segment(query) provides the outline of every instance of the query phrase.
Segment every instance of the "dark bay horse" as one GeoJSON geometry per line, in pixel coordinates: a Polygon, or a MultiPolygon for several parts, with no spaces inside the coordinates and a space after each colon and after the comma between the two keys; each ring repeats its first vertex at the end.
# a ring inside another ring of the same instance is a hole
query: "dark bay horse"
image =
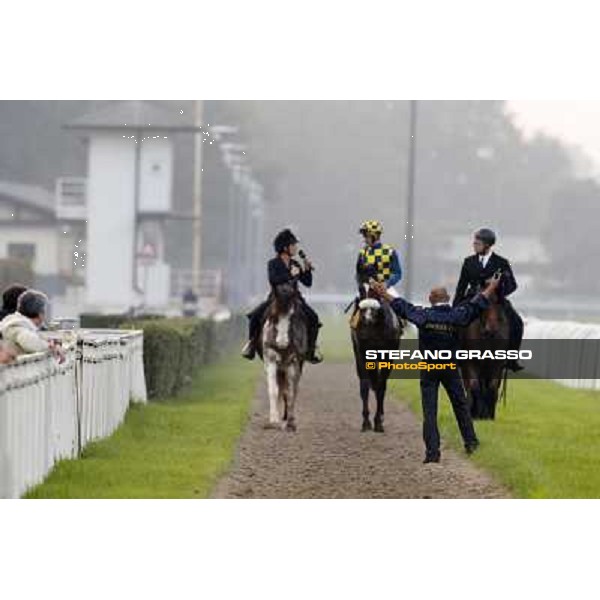
{"type": "Polygon", "coordinates": [[[259,353],[263,360],[267,377],[269,401],[269,426],[280,427],[287,431],[296,431],[295,404],[299,383],[307,350],[308,328],[302,300],[298,291],[294,285],[287,283],[275,286],[266,315],[259,344],[259,353]]]}
{"type": "Polygon", "coordinates": [[[357,375],[360,381],[360,394],[363,407],[362,414],[363,418],[362,431],[368,431],[373,429],[377,432],[383,433],[384,407],[384,402],[388,378],[390,373],[390,369],[367,369],[365,361],[365,350],[395,350],[399,349],[402,330],[401,324],[387,302],[374,298],[365,283],[365,297],[358,303],[357,310],[352,319],[355,323],[351,330],[351,336],[355,360],[357,375]],[[369,404],[369,390],[374,392],[376,400],[376,410],[373,426],[370,421],[369,404]]]}
{"type": "MultiPolygon", "coordinates": [[[[505,361],[490,359],[473,359],[461,362],[461,373],[469,401],[471,414],[474,419],[494,420],[501,382],[506,386],[507,367],[505,361]]],[[[509,322],[506,310],[496,294],[491,294],[490,299],[491,305],[474,321],[460,332],[460,345],[463,350],[508,350],[510,334],[509,322]]]]}

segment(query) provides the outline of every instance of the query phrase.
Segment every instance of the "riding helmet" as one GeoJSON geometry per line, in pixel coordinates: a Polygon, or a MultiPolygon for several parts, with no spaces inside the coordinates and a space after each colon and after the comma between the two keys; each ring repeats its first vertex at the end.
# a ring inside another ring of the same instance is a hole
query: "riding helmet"
{"type": "Polygon", "coordinates": [[[486,228],[481,228],[476,231],[474,235],[475,239],[479,240],[485,244],[491,246],[495,244],[496,240],[496,235],[492,229],[486,228]]]}
{"type": "Polygon", "coordinates": [[[278,233],[273,242],[273,246],[276,253],[280,253],[284,251],[288,246],[297,243],[299,241],[290,229],[284,229],[278,233]]]}
{"type": "Polygon", "coordinates": [[[368,234],[381,235],[383,231],[382,225],[379,221],[375,220],[367,220],[362,223],[358,232],[364,235],[364,234],[368,234]]]}

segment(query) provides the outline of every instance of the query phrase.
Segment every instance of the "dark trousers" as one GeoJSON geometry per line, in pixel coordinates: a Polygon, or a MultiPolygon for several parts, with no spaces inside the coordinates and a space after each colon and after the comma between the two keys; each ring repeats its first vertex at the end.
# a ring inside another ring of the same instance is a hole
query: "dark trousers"
{"type": "MultiPolygon", "coordinates": [[[[270,303],[270,299],[267,299],[250,312],[247,316],[249,320],[249,339],[257,341],[260,334],[264,315],[270,303]]],[[[308,324],[308,346],[311,351],[315,348],[320,326],[321,326],[318,315],[303,299],[302,301],[303,309],[307,318],[308,324]]]]}
{"type": "Polygon", "coordinates": [[[420,383],[422,399],[423,419],[423,435],[427,456],[438,456],[440,451],[440,436],[437,422],[438,404],[438,393],[440,382],[446,391],[450,400],[459,429],[465,445],[476,443],[477,439],[467,402],[463,384],[458,370],[439,370],[441,371],[421,372],[420,383]]]}
{"type": "Polygon", "coordinates": [[[253,309],[247,316],[249,320],[249,339],[253,340],[257,340],[260,333],[262,323],[265,312],[271,300],[266,300],[253,309]]]}

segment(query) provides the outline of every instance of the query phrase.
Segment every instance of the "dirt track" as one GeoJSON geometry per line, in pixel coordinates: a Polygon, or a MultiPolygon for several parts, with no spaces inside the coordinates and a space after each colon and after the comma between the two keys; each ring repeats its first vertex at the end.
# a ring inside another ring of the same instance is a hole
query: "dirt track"
{"type": "Polygon", "coordinates": [[[423,451],[420,423],[406,406],[390,398],[386,400],[385,434],[360,433],[361,411],[355,375],[351,366],[344,364],[324,364],[306,369],[302,382],[297,411],[298,432],[291,433],[263,428],[268,414],[266,389],[262,385],[254,403],[250,422],[240,442],[235,462],[230,472],[218,484],[214,493],[215,498],[506,498],[508,492],[465,457],[442,447],[443,456],[440,464],[422,465],[423,451]]]}

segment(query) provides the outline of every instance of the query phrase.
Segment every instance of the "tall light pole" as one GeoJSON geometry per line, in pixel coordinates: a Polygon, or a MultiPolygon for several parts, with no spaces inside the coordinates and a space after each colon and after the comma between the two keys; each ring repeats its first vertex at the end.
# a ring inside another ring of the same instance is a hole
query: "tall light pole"
{"type": "Polygon", "coordinates": [[[193,181],[193,218],[192,222],[193,226],[192,245],[192,286],[195,293],[200,294],[200,277],[202,261],[202,241],[201,237],[202,229],[202,153],[203,133],[201,129],[203,116],[203,101],[197,99],[194,103],[194,124],[197,129],[194,134],[194,158],[193,181]]]}
{"type": "MultiPolygon", "coordinates": [[[[243,190],[243,184],[244,151],[246,146],[242,144],[229,142],[220,144],[225,163],[230,170],[230,192],[229,203],[230,209],[229,213],[230,223],[229,258],[229,269],[233,272],[238,269],[243,258],[243,251],[241,247],[242,239],[242,224],[244,203],[243,190]]],[[[234,307],[238,307],[241,303],[244,273],[242,272],[241,276],[233,278],[230,290],[230,297],[234,307]]]]}
{"type": "Polygon", "coordinates": [[[417,118],[417,101],[412,99],[409,103],[409,151],[407,177],[406,235],[406,255],[405,260],[406,272],[404,280],[405,282],[405,293],[407,300],[412,301],[413,289],[412,266],[414,263],[412,256],[413,251],[414,221],[414,199],[415,177],[416,140],[417,118]]]}

